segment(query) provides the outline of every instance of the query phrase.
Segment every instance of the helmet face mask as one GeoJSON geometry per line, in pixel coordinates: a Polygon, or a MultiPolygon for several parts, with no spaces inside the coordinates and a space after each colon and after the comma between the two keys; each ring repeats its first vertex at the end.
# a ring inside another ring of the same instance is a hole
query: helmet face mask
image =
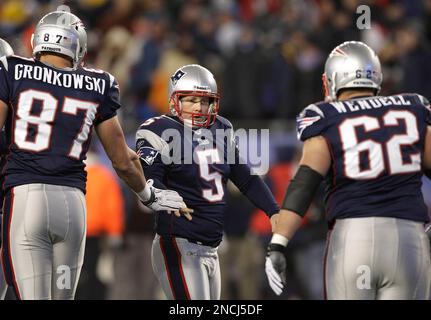
{"type": "Polygon", "coordinates": [[[381,71],[381,67],[379,59],[373,50],[362,42],[350,41],[337,46],[330,54],[325,64],[325,71],[322,77],[323,87],[326,101],[333,101],[337,100],[340,89],[372,89],[377,95],[380,90],[383,76],[381,71]]]}
{"type": "Polygon", "coordinates": [[[193,127],[207,127],[212,125],[215,121],[219,108],[219,103],[220,97],[217,91],[217,85],[213,75],[209,70],[199,65],[193,64],[195,65],[187,65],[178,69],[170,79],[169,96],[170,111],[172,115],[176,116],[185,124],[190,125],[193,127]],[[182,98],[190,96],[191,97],[207,97],[209,101],[208,110],[205,112],[196,112],[184,110],[182,98]]]}
{"type": "Polygon", "coordinates": [[[87,36],[84,25],[78,17],[69,12],[57,11],[46,14],[40,21],[39,21],[32,36],[33,57],[34,57],[43,52],[58,54],[65,56],[71,59],[73,64],[73,68],[77,68],[81,63],[87,51],[87,36]]]}
{"type": "Polygon", "coordinates": [[[218,112],[219,106],[219,95],[202,92],[176,91],[172,96],[170,101],[171,107],[171,113],[176,116],[185,123],[189,123],[193,127],[206,127],[211,126],[214,122],[216,118],[218,112]],[[206,113],[202,112],[193,112],[185,111],[182,106],[183,102],[181,100],[185,97],[209,97],[209,105],[208,109],[206,113]]]}

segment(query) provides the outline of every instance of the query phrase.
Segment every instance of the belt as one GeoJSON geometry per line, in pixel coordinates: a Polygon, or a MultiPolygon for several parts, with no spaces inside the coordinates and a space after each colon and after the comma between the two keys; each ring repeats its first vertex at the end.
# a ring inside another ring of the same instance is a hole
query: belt
{"type": "Polygon", "coordinates": [[[171,240],[176,237],[187,240],[188,242],[200,245],[208,246],[214,248],[218,247],[221,241],[222,240],[212,241],[204,241],[187,238],[183,236],[169,235],[159,235],[163,238],[169,240],[171,240]]]}
{"type": "Polygon", "coordinates": [[[210,242],[194,240],[185,238],[185,239],[191,243],[197,244],[200,245],[208,246],[214,248],[218,247],[221,241],[216,241],[210,242]]]}

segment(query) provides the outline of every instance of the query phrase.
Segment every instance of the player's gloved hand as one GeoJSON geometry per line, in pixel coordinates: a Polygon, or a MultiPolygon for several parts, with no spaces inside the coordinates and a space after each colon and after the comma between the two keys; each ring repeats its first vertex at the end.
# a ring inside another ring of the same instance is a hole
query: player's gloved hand
{"type": "Polygon", "coordinates": [[[154,180],[150,179],[147,181],[147,185],[150,189],[151,194],[147,201],[143,201],[141,195],[140,198],[144,205],[155,211],[173,211],[177,214],[181,213],[185,215],[189,215],[193,210],[188,208],[184,202],[182,197],[175,191],[171,190],[164,190],[153,187],[154,180]]]}
{"type": "Polygon", "coordinates": [[[284,287],[286,283],[286,259],[283,252],[285,248],[284,246],[279,244],[271,243],[268,247],[265,265],[265,269],[269,284],[272,289],[276,295],[280,295],[283,291],[284,287]]]}

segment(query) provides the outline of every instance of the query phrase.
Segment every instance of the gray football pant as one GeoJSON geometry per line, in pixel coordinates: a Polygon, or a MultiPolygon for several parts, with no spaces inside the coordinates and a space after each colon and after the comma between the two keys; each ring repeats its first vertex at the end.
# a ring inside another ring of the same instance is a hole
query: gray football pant
{"type": "MultiPolygon", "coordinates": [[[[0,265],[0,300],[4,300],[7,290],[8,287],[7,286],[6,280],[4,274],[3,269],[0,265]]],[[[2,220],[2,214],[0,214],[0,220],[2,220]]],[[[2,264],[0,260],[1,266],[2,264]]],[[[1,261],[1,256],[0,259],[1,261]]],[[[1,240],[0,242],[1,244],[1,240]]]]}
{"type": "Polygon", "coordinates": [[[336,221],[335,225],[328,235],[328,243],[325,262],[325,294],[327,299],[363,299],[367,300],[380,299],[430,299],[431,269],[429,241],[424,231],[424,227],[422,223],[402,219],[378,217],[365,218],[340,219],[336,221]]]}
{"type": "Polygon", "coordinates": [[[3,266],[8,284],[12,286],[18,299],[73,299],[76,289],[83,262],[86,230],[86,214],[85,197],[82,191],[76,188],[43,184],[29,184],[16,187],[8,191],[5,198],[3,226],[3,266]]]}
{"type": "Polygon", "coordinates": [[[219,260],[217,252],[217,248],[192,243],[185,239],[176,237],[161,237],[156,234],[152,247],[152,262],[153,270],[160,283],[162,288],[168,299],[173,300],[220,300],[221,282],[219,260]]]}
{"type": "Polygon", "coordinates": [[[4,300],[6,295],[7,289],[8,288],[5,277],[4,276],[3,269],[0,265],[0,300],[4,300]]]}

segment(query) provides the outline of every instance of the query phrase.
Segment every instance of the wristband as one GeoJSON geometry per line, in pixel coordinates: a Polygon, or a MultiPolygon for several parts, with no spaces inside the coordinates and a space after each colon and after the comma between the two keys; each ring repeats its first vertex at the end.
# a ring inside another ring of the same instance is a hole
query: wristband
{"type": "Polygon", "coordinates": [[[148,185],[149,184],[145,184],[145,187],[141,191],[136,193],[140,199],[141,201],[145,203],[150,201],[151,199],[152,194],[151,189],[148,185]]]}
{"type": "Polygon", "coordinates": [[[280,234],[274,233],[273,235],[270,243],[273,244],[278,244],[284,247],[286,247],[288,243],[289,239],[284,236],[280,234]]]}

